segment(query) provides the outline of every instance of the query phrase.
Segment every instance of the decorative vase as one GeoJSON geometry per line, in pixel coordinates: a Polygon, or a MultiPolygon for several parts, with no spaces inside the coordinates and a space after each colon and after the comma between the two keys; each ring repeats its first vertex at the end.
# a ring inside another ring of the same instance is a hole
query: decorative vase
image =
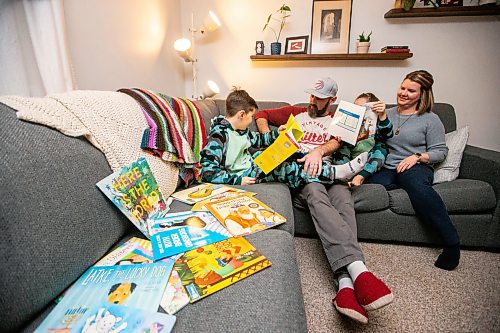
{"type": "Polygon", "coordinates": [[[357,42],[357,53],[368,53],[369,48],[371,43],[369,42],[357,42]]]}
{"type": "Polygon", "coordinates": [[[274,42],[272,43],[271,44],[271,55],[280,55],[281,53],[281,43],[279,42],[274,42]]]}

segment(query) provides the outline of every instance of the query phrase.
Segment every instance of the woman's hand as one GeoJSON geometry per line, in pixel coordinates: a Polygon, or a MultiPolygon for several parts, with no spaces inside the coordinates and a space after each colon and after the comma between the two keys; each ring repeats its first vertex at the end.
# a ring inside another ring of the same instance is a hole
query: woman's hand
{"type": "Polygon", "coordinates": [[[243,177],[241,183],[241,185],[250,185],[255,184],[256,180],[256,178],[252,177],[243,177]]]}
{"type": "Polygon", "coordinates": [[[384,121],[387,117],[386,110],[386,105],[385,103],[381,101],[376,101],[378,102],[374,102],[371,108],[374,113],[376,113],[380,121],[384,121]]]}
{"type": "Polygon", "coordinates": [[[357,175],[349,182],[348,183],[349,187],[359,186],[359,185],[363,184],[364,180],[364,177],[361,175],[357,175]]]}
{"type": "Polygon", "coordinates": [[[396,169],[397,171],[397,173],[401,173],[407,170],[408,170],[416,164],[417,164],[418,160],[419,160],[417,156],[415,155],[410,155],[399,163],[396,169]]]}

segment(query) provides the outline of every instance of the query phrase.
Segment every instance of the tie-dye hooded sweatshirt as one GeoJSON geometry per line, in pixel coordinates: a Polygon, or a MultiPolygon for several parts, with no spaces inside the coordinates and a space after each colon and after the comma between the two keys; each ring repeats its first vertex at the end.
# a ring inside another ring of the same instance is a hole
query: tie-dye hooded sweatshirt
{"type": "Polygon", "coordinates": [[[248,130],[234,130],[229,122],[222,116],[218,116],[212,120],[210,131],[208,135],[207,142],[201,153],[202,177],[203,181],[212,183],[240,185],[242,177],[251,176],[253,168],[253,160],[252,155],[259,150],[268,147],[278,136],[278,131],[274,130],[262,134],[248,130]]]}

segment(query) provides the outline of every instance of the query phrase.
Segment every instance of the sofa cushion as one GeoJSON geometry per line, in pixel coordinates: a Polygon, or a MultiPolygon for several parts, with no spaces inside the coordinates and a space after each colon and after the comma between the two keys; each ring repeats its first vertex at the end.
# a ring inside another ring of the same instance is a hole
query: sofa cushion
{"type": "Polygon", "coordinates": [[[365,212],[376,211],[385,209],[389,207],[389,197],[387,192],[383,186],[378,184],[364,184],[361,186],[357,186],[352,189],[352,193],[354,201],[354,205],[356,212],[360,213],[365,212]]]}
{"type": "MultiPolygon", "coordinates": [[[[257,193],[256,198],[282,215],[286,218],[287,222],[286,222],[274,228],[284,230],[293,235],[294,233],[294,221],[293,210],[290,193],[288,188],[286,185],[279,183],[265,183],[261,184],[257,184],[247,186],[235,185],[230,186],[257,193]]],[[[171,205],[171,212],[177,212],[190,210],[192,206],[174,199],[171,205]]]]}
{"type": "Polygon", "coordinates": [[[469,134],[469,127],[465,126],[455,131],[447,133],[445,136],[446,144],[449,149],[448,154],[445,160],[435,166],[434,177],[434,184],[455,180],[459,174],[459,169],[469,134]]]}
{"type": "MultiPolygon", "coordinates": [[[[496,205],[496,200],[494,191],[491,185],[483,181],[467,179],[459,179],[435,185],[434,188],[442,198],[450,214],[463,213],[471,213],[492,211],[496,205]]],[[[416,215],[406,192],[400,188],[396,190],[388,191],[390,205],[390,209],[397,214],[408,215],[416,215]]]]}
{"type": "Polygon", "coordinates": [[[96,187],[95,183],[110,174],[111,170],[103,154],[85,140],[68,137],[47,127],[18,120],[15,111],[0,103],[0,169],[0,245],[3,261],[2,273],[0,277],[0,312],[2,316],[0,331],[17,331],[41,311],[92,264],[106,253],[111,245],[134,227],[123,215],[96,187]]]}
{"type": "Polygon", "coordinates": [[[177,321],[172,332],[307,332],[306,321],[300,282],[300,277],[296,261],[293,241],[293,237],[288,233],[280,230],[270,229],[246,237],[252,245],[271,261],[272,266],[244,279],[217,292],[198,302],[186,306],[177,313],[177,321]]]}

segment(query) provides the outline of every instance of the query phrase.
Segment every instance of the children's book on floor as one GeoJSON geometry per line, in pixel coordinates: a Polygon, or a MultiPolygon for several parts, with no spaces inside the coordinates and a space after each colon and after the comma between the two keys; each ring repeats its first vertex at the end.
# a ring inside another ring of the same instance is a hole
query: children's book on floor
{"type": "Polygon", "coordinates": [[[68,330],[73,328],[77,320],[95,306],[106,304],[117,304],[139,309],[156,312],[158,308],[169,277],[173,267],[173,261],[166,262],[161,261],[154,263],[130,265],[106,266],[94,266],[88,269],[67,291],[64,296],[49,314],[35,332],[53,332],[59,330],[68,330]]]}
{"type": "Polygon", "coordinates": [[[300,126],[296,121],[293,115],[290,116],[286,124],[285,130],[280,133],[275,141],[253,160],[261,169],[266,175],[278,166],[299,149],[299,143],[304,134],[304,133],[300,126]]]}
{"type": "Polygon", "coordinates": [[[169,207],[164,199],[152,172],[145,158],[142,157],[137,160],[115,172],[95,184],[145,236],[149,238],[150,236],[148,224],[148,219],[154,215],[163,212],[168,211],[169,207]]]}
{"type": "Polygon", "coordinates": [[[244,195],[240,195],[233,198],[224,199],[220,201],[208,203],[205,206],[227,229],[233,236],[245,235],[260,231],[286,222],[286,218],[259,200],[252,196],[244,195]]]}
{"type": "Polygon", "coordinates": [[[201,299],[264,269],[271,266],[271,262],[257,250],[243,237],[234,237],[226,240],[201,247],[187,252],[176,261],[174,269],[179,275],[183,284],[189,295],[191,303],[195,302],[201,299]]]}
{"type": "MultiPolygon", "coordinates": [[[[234,188],[220,184],[216,184],[205,183],[183,190],[175,192],[170,196],[182,202],[192,205],[201,201],[206,200],[212,197],[231,190],[235,190],[234,188]]],[[[244,191],[243,189],[238,191],[244,191]]]]}
{"type": "Polygon", "coordinates": [[[328,132],[333,136],[337,137],[341,137],[342,141],[355,145],[357,141],[358,136],[364,116],[366,110],[366,106],[361,106],[345,101],[340,101],[332,120],[328,128],[328,132]]]}
{"type": "MultiPolygon", "coordinates": [[[[108,254],[95,264],[95,266],[106,266],[130,264],[149,263],[154,263],[151,242],[147,240],[135,237],[133,237],[116,249],[108,254]]],[[[159,305],[169,314],[174,314],[190,302],[186,291],[182,286],[177,273],[173,270],[172,270],[166,287],[159,305]]],[[[171,263],[172,265],[183,253],[162,259],[162,261],[171,263]]]]}
{"type": "Polygon", "coordinates": [[[172,315],[168,314],[142,310],[140,309],[106,303],[102,303],[91,308],[82,315],[69,331],[65,330],[63,332],[75,333],[79,332],[88,333],[167,333],[171,332],[176,321],[176,317],[172,315]]]}
{"type": "Polygon", "coordinates": [[[161,218],[155,219],[151,226],[151,242],[154,260],[158,260],[202,246],[228,238],[232,236],[220,222],[208,211],[184,211],[186,212],[171,213],[167,214],[161,218]]]}

